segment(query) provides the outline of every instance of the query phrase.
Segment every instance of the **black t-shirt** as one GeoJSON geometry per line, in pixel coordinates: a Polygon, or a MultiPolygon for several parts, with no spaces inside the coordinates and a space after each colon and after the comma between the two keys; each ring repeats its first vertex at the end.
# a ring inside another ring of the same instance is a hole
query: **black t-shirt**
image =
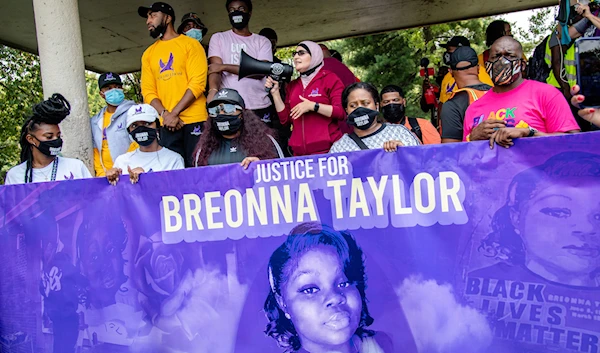
{"type": "Polygon", "coordinates": [[[238,139],[228,139],[222,138],[218,149],[214,150],[211,154],[208,160],[208,165],[216,165],[236,163],[241,163],[247,156],[247,154],[239,143],[238,139]]]}
{"type": "MultiPolygon", "coordinates": [[[[469,105],[469,92],[462,91],[455,94],[453,98],[448,101],[443,105],[441,118],[442,126],[442,133],[441,135],[442,139],[454,139],[463,141],[463,124],[466,111],[469,105]]],[[[477,85],[468,86],[465,88],[469,88],[482,91],[487,91],[493,87],[486,84],[479,84],[477,85]]]]}
{"type": "MultiPolygon", "coordinates": [[[[208,161],[208,165],[216,165],[236,163],[240,163],[247,157],[248,157],[247,153],[241,145],[238,138],[230,139],[222,138],[219,147],[210,154],[208,161]]],[[[276,155],[283,159],[283,156],[279,153],[272,140],[273,144],[271,146],[276,155]]]]}

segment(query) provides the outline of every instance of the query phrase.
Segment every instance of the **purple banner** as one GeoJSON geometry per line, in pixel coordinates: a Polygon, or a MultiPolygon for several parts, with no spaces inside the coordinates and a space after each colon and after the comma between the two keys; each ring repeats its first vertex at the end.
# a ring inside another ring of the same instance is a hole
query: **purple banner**
{"type": "Polygon", "coordinates": [[[417,352],[421,353],[530,352],[600,352],[600,156],[597,132],[577,135],[518,140],[513,148],[490,150],[486,142],[404,148],[395,153],[372,151],[258,162],[245,171],[238,164],[142,175],[139,183],[133,186],[125,177],[113,188],[104,178],[0,187],[0,352],[141,352],[174,353],[335,352],[346,353],[417,352]]]}

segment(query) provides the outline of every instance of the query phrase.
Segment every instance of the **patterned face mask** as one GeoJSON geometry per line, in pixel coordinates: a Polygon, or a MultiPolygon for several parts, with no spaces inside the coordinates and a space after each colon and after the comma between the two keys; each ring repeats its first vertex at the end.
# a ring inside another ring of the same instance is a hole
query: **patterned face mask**
{"type": "Polygon", "coordinates": [[[511,60],[505,57],[502,57],[494,61],[490,61],[486,62],[486,70],[495,86],[506,86],[511,84],[517,80],[521,74],[522,64],[522,59],[517,59],[511,60]]]}

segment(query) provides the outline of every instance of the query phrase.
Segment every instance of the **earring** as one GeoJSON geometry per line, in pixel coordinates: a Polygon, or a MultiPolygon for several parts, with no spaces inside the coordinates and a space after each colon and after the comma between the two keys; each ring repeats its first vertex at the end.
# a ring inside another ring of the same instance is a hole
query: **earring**
{"type": "Polygon", "coordinates": [[[291,315],[290,314],[286,312],[285,315],[285,317],[289,320],[291,320],[291,315]]]}

